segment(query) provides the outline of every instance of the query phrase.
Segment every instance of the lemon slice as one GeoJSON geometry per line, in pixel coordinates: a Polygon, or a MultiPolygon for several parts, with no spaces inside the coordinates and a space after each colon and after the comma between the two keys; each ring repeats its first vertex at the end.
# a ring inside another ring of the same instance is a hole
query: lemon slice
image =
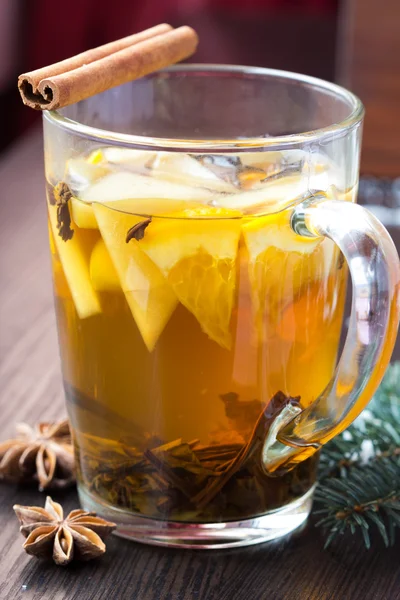
{"type": "Polygon", "coordinates": [[[58,253],[77,313],[81,319],[87,318],[102,312],[98,296],[92,285],[89,270],[89,260],[91,252],[99,236],[97,232],[82,232],[72,223],[73,234],[71,239],[64,241],[59,235],[57,227],[57,206],[48,205],[49,218],[51,230],[53,235],[52,240],[58,253]]]}
{"type": "Polygon", "coordinates": [[[195,316],[204,332],[222,347],[226,349],[231,348],[232,340],[230,324],[233,305],[236,279],[236,260],[241,224],[241,212],[211,207],[200,207],[193,209],[186,209],[172,215],[168,218],[155,218],[147,228],[143,239],[138,242],[140,247],[159,269],[170,285],[180,302],[195,316]]]}
{"type": "MultiPolygon", "coordinates": [[[[93,208],[101,235],[117,274],[120,285],[124,293],[136,324],[149,351],[153,350],[161,334],[178,303],[176,296],[158,268],[141,249],[138,242],[134,239],[127,243],[126,238],[128,230],[144,218],[117,211],[100,204],[94,204],[93,208]]],[[[92,265],[92,274],[96,268],[101,269],[101,264],[97,261],[97,267],[94,266],[96,258],[94,258],[92,265]]]]}
{"type": "Polygon", "coordinates": [[[247,220],[243,226],[243,235],[249,254],[250,262],[255,261],[264,252],[272,248],[287,252],[294,252],[302,254],[313,252],[315,248],[321,242],[321,238],[311,238],[300,236],[293,231],[290,224],[292,209],[290,209],[263,216],[256,216],[247,220]]]}

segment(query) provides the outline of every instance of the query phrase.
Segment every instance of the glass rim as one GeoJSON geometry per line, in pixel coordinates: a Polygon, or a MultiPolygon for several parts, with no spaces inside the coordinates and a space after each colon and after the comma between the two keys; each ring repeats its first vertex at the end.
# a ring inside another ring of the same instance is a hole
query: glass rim
{"type": "Polygon", "coordinates": [[[143,150],[159,150],[168,149],[168,151],[185,152],[243,152],[280,149],[334,137],[338,136],[351,128],[360,124],[364,116],[364,107],[360,99],[354,94],[340,85],[314,77],[293,72],[268,68],[231,65],[194,63],[174,65],[146,76],[153,77],[161,73],[207,71],[217,73],[237,73],[250,74],[258,76],[271,76],[277,78],[290,80],[312,85],[346,101],[350,108],[349,116],[337,123],[333,123],[325,127],[300,133],[266,137],[230,138],[217,140],[187,139],[177,139],[129,134],[102,129],[81,123],[63,115],[58,110],[50,111],[43,111],[43,118],[68,132],[105,144],[133,147],[143,150]]]}

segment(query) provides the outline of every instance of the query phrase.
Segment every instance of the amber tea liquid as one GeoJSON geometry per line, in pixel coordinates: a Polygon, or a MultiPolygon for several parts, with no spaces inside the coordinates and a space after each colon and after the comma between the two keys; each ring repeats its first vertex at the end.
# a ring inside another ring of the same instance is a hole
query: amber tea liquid
{"type": "MultiPolygon", "coordinates": [[[[185,198],[173,169],[157,172],[157,157],[123,173],[116,172],[103,150],[70,164],[62,189],[52,181],[48,192],[49,226],[60,347],[65,385],[77,456],[78,479],[99,503],[156,519],[205,523],[253,518],[283,506],[304,495],[315,483],[316,456],[309,459],[284,476],[270,477],[263,470],[255,427],[265,435],[272,413],[290,400],[304,407],[313,402],[330,381],[335,365],[342,321],[346,272],[337,250],[329,240],[302,240],[290,230],[290,208],[278,205],[279,189],[299,183],[291,177],[273,182],[278,200],[266,213],[245,209],[236,199],[254,186],[260,171],[242,166],[238,194],[231,206],[216,206],[203,197],[185,198]],[[168,198],[147,197],[158,192],[145,186],[161,186],[168,198]],[[89,181],[83,189],[76,183],[84,177],[89,181]]],[[[199,159],[189,158],[199,166],[207,168],[199,159]]],[[[227,192],[217,191],[223,201],[227,192]]]]}

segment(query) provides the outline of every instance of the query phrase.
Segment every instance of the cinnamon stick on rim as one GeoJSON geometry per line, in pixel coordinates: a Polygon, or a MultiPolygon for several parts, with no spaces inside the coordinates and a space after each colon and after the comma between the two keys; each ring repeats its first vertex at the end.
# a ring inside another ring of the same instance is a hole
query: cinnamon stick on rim
{"type": "Polygon", "coordinates": [[[73,57],[43,68],[20,75],[18,79],[18,86],[24,104],[37,110],[52,110],[67,106],[116,86],[123,84],[180,61],[192,55],[196,49],[198,41],[197,34],[192,28],[185,26],[174,29],[169,25],[161,24],[150,29],[82,53],[73,57]]]}

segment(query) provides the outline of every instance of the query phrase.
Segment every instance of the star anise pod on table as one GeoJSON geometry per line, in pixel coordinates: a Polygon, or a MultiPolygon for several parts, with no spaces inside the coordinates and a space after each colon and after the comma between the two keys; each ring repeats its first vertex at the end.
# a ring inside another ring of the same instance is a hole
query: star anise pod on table
{"type": "Polygon", "coordinates": [[[65,566],[74,559],[84,561],[90,560],[98,557],[105,553],[106,549],[103,539],[115,529],[116,525],[99,517],[94,513],[78,509],[71,511],[65,519],[62,506],[47,497],[44,509],[40,507],[15,505],[14,510],[21,524],[20,531],[27,538],[23,547],[28,554],[40,558],[52,558],[57,565],[65,566]]]}
{"type": "Polygon", "coordinates": [[[53,423],[42,422],[38,424],[33,428],[24,423],[16,425],[17,434],[16,438],[0,443],[0,478],[6,481],[17,482],[38,480],[40,491],[50,488],[62,488],[72,484],[75,480],[74,469],[74,456],[68,419],[53,423]]]}

